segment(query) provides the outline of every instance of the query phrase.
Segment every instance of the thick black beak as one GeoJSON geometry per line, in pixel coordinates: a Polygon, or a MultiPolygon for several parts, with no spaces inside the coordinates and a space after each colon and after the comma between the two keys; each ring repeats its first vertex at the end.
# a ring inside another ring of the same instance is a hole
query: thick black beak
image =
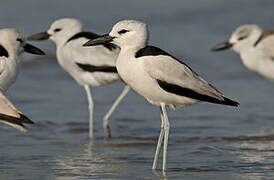
{"type": "Polygon", "coordinates": [[[219,51],[228,49],[232,47],[234,45],[232,43],[228,42],[223,42],[225,43],[221,43],[217,45],[212,48],[211,47],[211,51],[219,51]]]}
{"type": "Polygon", "coordinates": [[[84,46],[89,46],[102,45],[102,44],[111,42],[114,38],[115,37],[110,36],[107,34],[105,35],[103,35],[95,39],[91,40],[90,40],[83,45],[84,46]]]}
{"type": "Polygon", "coordinates": [[[27,52],[33,54],[41,55],[45,55],[45,53],[43,51],[36,47],[27,43],[25,43],[25,45],[23,47],[25,52],[27,52]]]}
{"type": "Polygon", "coordinates": [[[51,35],[46,32],[42,32],[40,33],[34,34],[28,37],[27,36],[27,40],[31,41],[35,41],[48,40],[50,36],[51,35]]]}

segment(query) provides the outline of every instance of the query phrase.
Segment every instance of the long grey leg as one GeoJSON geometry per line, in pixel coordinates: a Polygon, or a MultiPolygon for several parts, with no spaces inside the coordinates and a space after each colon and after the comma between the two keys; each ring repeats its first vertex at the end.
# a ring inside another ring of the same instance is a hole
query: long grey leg
{"type": "Polygon", "coordinates": [[[155,170],[157,167],[157,162],[159,158],[159,155],[163,139],[164,135],[164,118],[162,109],[160,107],[161,117],[161,127],[160,134],[159,136],[157,145],[155,153],[154,158],[152,169],[155,170]]]}
{"type": "Polygon", "coordinates": [[[165,124],[164,122],[164,141],[163,156],[163,166],[162,170],[165,171],[166,171],[167,167],[166,169],[167,165],[166,166],[167,162],[167,150],[168,144],[169,130],[170,126],[166,110],[165,105],[166,104],[161,104],[161,108],[163,112],[164,120],[165,124]]]}
{"type": "Polygon", "coordinates": [[[92,97],[91,93],[90,88],[88,85],[84,85],[84,89],[85,88],[88,99],[89,107],[89,136],[92,140],[94,136],[93,133],[93,110],[94,106],[92,97]]]}
{"type": "Polygon", "coordinates": [[[111,115],[114,111],[121,101],[129,91],[130,89],[131,88],[127,85],[126,85],[123,90],[121,94],[119,96],[115,101],[109,110],[104,117],[103,122],[103,127],[106,135],[109,139],[111,137],[111,133],[109,125],[109,119],[111,115]]]}

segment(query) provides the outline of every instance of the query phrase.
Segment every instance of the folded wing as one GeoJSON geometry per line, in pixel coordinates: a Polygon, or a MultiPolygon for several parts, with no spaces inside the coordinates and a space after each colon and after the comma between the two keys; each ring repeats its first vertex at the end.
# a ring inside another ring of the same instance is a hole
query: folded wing
{"type": "Polygon", "coordinates": [[[203,101],[207,101],[209,102],[228,105],[237,106],[238,103],[228,99],[224,97],[222,93],[218,91],[215,87],[210,84],[193,71],[185,64],[170,55],[167,54],[163,55],[151,56],[148,58],[144,57],[145,68],[147,72],[152,78],[156,80],[161,88],[170,93],[187,97],[203,101]]]}
{"type": "Polygon", "coordinates": [[[32,121],[24,115],[19,112],[4,95],[1,91],[0,93],[0,122],[11,126],[21,131],[24,131],[25,133],[26,129],[24,125],[23,125],[24,123],[29,124],[33,124],[33,121],[32,121]]]}

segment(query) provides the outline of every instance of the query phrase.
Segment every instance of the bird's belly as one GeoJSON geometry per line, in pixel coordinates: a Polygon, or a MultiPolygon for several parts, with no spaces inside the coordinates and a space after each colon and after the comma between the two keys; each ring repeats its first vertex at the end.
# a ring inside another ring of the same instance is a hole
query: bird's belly
{"type": "Polygon", "coordinates": [[[84,85],[82,84],[87,84],[94,87],[94,86],[98,86],[110,84],[115,82],[121,79],[117,73],[113,73],[97,72],[91,72],[93,73],[87,72],[82,72],[75,75],[74,76],[75,79],[79,84],[84,85]]]}

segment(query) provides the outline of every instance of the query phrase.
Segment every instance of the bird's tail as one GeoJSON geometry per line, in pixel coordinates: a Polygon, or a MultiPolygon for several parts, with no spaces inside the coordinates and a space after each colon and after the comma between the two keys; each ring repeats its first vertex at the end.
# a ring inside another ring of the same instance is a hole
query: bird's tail
{"type": "Polygon", "coordinates": [[[239,103],[228,98],[224,97],[224,99],[225,100],[221,101],[216,102],[216,103],[225,105],[234,106],[238,106],[239,104],[239,103]]]}
{"type": "Polygon", "coordinates": [[[30,124],[34,124],[34,122],[32,121],[24,115],[22,114],[21,113],[19,118],[3,114],[0,113],[0,122],[11,126],[23,132],[26,132],[27,130],[25,126],[24,127],[23,123],[30,124]]]}

